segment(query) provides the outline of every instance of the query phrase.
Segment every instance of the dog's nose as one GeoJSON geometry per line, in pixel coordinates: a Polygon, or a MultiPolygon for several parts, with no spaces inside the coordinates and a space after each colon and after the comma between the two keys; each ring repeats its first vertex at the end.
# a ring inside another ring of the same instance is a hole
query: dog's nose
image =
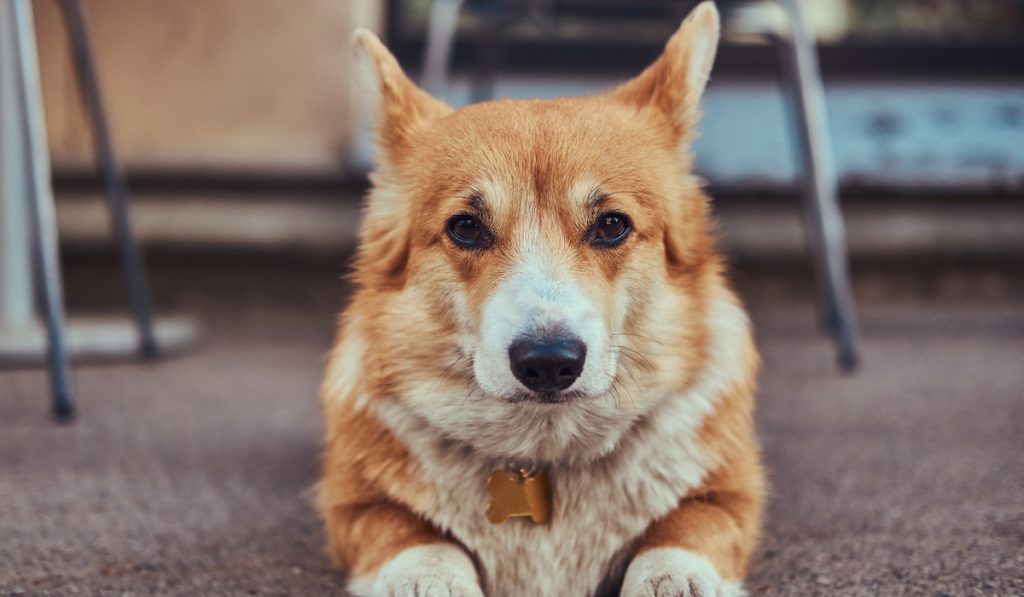
{"type": "Polygon", "coordinates": [[[544,339],[524,338],[515,340],[509,348],[509,355],[512,372],[519,381],[528,388],[536,392],[556,392],[568,388],[582,374],[586,353],[586,345],[575,337],[557,337],[544,339]]]}

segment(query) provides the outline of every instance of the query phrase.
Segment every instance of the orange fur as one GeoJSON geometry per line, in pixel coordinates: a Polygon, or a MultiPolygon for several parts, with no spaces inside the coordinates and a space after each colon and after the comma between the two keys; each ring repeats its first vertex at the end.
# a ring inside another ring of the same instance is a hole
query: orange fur
{"type": "Polygon", "coordinates": [[[703,423],[700,438],[706,451],[715,461],[716,467],[700,487],[682,499],[678,508],[651,525],[636,546],[637,553],[660,547],[682,547],[708,558],[727,580],[741,580],[745,574],[748,561],[756,545],[760,527],[765,488],[759,450],[754,440],[753,403],[756,389],[754,381],[760,360],[753,345],[748,345],[745,354],[739,356],[748,372],[744,383],[733,388],[724,396],[716,412],[703,423]]]}
{"type": "MultiPolygon", "coordinates": [[[[441,393],[482,401],[465,339],[481,328],[485,304],[526,254],[539,251],[553,270],[569,276],[606,322],[613,322],[625,296],[629,307],[619,323],[608,324],[622,353],[612,388],[625,419],[661,395],[690,392],[719,362],[711,346],[724,333],[710,317],[718,301],[733,301],[715,247],[707,198],[690,172],[691,159],[683,152],[694,135],[700,93],[710,67],[706,44],[717,40],[717,15],[705,5],[686,21],[657,62],[632,81],[600,96],[549,101],[496,101],[453,110],[414,87],[378,39],[363,31],[355,36],[379,97],[376,123],[381,153],[365,215],[353,279],[358,288],[342,319],[340,335],[322,386],[327,435],[318,505],[325,519],[330,553],[355,578],[372,579],[382,565],[410,547],[442,542],[461,546],[462,539],[432,520],[431,513],[445,506],[434,481],[424,470],[424,453],[414,453],[381,416],[382,408],[408,410],[402,400],[441,393]],[[619,249],[598,251],[583,241],[583,233],[596,216],[611,210],[629,214],[635,231],[619,249]],[[496,243],[485,251],[465,251],[444,238],[445,222],[455,213],[472,213],[493,232],[496,243]],[[673,304],[667,315],[654,310],[673,304]]],[[[752,418],[758,357],[746,331],[742,347],[729,362],[739,371],[700,425],[696,443],[709,464],[703,482],[679,498],[678,507],[657,519],[633,539],[633,554],[668,546],[683,548],[707,558],[724,579],[741,580],[757,537],[764,488],[752,418]]],[[[446,457],[477,457],[478,447],[437,430],[438,444],[446,457]]],[[[598,460],[603,454],[567,457],[564,463],[537,452],[552,470],[598,460]]],[[[642,417],[623,437],[645,428],[642,417]]]]}

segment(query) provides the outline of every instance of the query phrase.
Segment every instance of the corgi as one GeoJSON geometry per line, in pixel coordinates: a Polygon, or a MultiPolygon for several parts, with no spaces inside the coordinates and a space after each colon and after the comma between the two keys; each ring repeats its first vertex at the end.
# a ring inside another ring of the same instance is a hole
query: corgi
{"type": "Polygon", "coordinates": [[[595,97],[484,102],[454,110],[413,85],[382,43],[367,30],[356,31],[353,44],[365,94],[375,114],[378,152],[353,271],[356,290],[342,316],[321,389],[326,436],[318,498],[330,555],[347,573],[348,590],[355,595],[548,596],[609,594],[713,597],[743,594],[742,579],[758,536],[765,485],[752,419],[758,360],[747,315],[725,279],[723,260],[716,252],[708,199],[691,170],[690,149],[719,37],[719,16],[712,2],[703,2],[687,17],[657,60],[634,79],[595,97]]]}

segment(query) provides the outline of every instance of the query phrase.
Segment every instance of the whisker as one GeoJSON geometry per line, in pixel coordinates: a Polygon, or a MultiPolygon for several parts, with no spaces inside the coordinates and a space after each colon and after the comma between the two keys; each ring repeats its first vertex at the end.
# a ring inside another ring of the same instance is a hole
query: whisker
{"type": "Polygon", "coordinates": [[[622,407],[622,400],[620,390],[624,392],[632,405],[634,412],[639,412],[638,406],[631,392],[621,383],[621,379],[611,374],[605,374],[613,381],[609,387],[608,393],[613,398],[615,407],[621,409],[622,407]]]}
{"type": "Polygon", "coordinates": [[[617,378],[614,375],[606,373],[605,375],[611,380],[611,384],[609,386],[608,392],[606,392],[606,396],[612,400],[612,405],[616,408],[621,408],[620,402],[621,401],[616,391],[616,385],[618,382],[617,378]]]}
{"type": "Polygon", "coordinates": [[[633,397],[632,393],[625,386],[621,386],[621,388],[626,394],[629,399],[635,413],[640,412],[637,404],[633,397]]]}
{"type": "Polygon", "coordinates": [[[643,339],[647,342],[667,347],[668,343],[658,339],[648,336],[641,334],[625,332],[611,333],[610,336],[625,336],[643,339]]]}
{"type": "Polygon", "coordinates": [[[619,345],[614,345],[610,347],[616,351],[616,355],[628,358],[629,360],[649,373],[653,375],[655,368],[652,362],[645,355],[634,349],[619,345]]]}
{"type": "MultiPolygon", "coordinates": [[[[475,385],[471,385],[469,391],[464,398],[460,406],[465,406],[466,402],[470,400],[474,393],[481,389],[475,385]]],[[[478,399],[483,399],[484,397],[482,391],[478,399]]]]}
{"type": "Polygon", "coordinates": [[[633,354],[626,352],[617,355],[624,359],[629,363],[641,369],[645,372],[654,375],[655,369],[651,362],[641,355],[633,354]]]}

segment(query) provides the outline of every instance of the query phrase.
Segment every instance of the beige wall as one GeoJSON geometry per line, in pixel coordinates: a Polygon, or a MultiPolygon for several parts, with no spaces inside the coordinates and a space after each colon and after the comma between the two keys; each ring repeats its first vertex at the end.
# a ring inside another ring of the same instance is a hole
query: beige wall
{"type": "MultiPolygon", "coordinates": [[[[379,1],[364,0],[83,0],[115,145],[128,167],[300,171],[320,172],[341,167],[351,129],[349,86],[350,33],[356,25],[379,26],[379,1]]],[[[34,0],[49,135],[55,168],[87,165],[91,157],[91,140],[73,78],[65,31],[56,0],[34,0]]]]}

